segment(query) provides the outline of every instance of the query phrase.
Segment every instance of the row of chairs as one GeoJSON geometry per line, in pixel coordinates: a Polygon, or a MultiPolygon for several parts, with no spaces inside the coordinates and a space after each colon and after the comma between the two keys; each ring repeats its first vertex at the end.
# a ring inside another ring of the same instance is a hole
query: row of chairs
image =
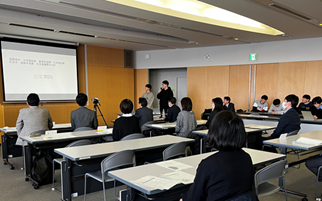
{"type": "MultiPolygon", "coordinates": [[[[111,155],[104,159],[101,163],[101,170],[99,171],[88,173],[85,174],[84,198],[86,201],[86,188],[87,178],[90,177],[102,183],[103,187],[104,196],[104,200],[106,199],[105,190],[105,182],[112,181],[114,180],[107,176],[108,171],[113,170],[124,167],[135,166],[136,164],[135,155],[133,151],[127,150],[126,151],[122,151],[111,155]]],[[[187,156],[186,145],[185,141],[171,145],[163,151],[163,160],[168,160],[180,156],[187,156]]],[[[55,175],[55,162],[61,165],[65,158],[58,158],[53,160],[53,178],[52,191],[56,191],[61,193],[61,191],[55,188],[55,181],[54,183],[55,175]]],[[[92,144],[92,140],[78,140],[64,147],[67,148],[92,144]]],[[[139,133],[135,133],[124,137],[121,141],[137,139],[146,137],[144,135],[139,133]]],[[[117,198],[116,193],[116,181],[114,181],[114,197],[117,198]]]]}
{"type": "MultiPolygon", "coordinates": [[[[108,171],[124,167],[135,166],[136,164],[135,155],[133,151],[128,150],[120,152],[110,155],[101,162],[101,170],[99,171],[88,173],[85,174],[84,196],[84,200],[86,200],[86,185],[87,177],[90,177],[102,183],[103,186],[104,200],[106,200],[105,189],[105,182],[113,181],[113,179],[107,176],[108,171]]],[[[255,174],[255,185],[256,195],[261,196],[268,195],[277,191],[279,191],[280,188],[266,182],[278,178],[283,178],[284,189],[285,189],[284,170],[286,163],[285,159],[270,165],[262,169],[255,174]]],[[[187,146],[185,142],[182,142],[171,145],[163,151],[163,160],[167,160],[175,158],[181,156],[187,156],[187,146]]],[[[93,142],[90,140],[79,140],[66,146],[66,148],[80,146],[88,145],[93,142]]],[[[146,137],[140,133],[136,133],[123,137],[121,141],[137,139],[146,137]]],[[[61,165],[64,158],[53,159],[53,181],[52,190],[60,191],[55,188],[54,177],[55,179],[55,174],[54,167],[56,162],[61,165]]],[[[115,184],[116,186],[116,181],[114,180],[114,197],[117,198],[115,184]]],[[[287,196],[285,191],[285,197],[287,201],[287,196]]]]}

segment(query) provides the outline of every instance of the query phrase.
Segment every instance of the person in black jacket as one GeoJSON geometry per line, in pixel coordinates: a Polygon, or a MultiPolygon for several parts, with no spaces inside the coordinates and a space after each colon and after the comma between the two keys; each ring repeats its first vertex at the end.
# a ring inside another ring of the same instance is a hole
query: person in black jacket
{"type": "MultiPolygon", "coordinates": [[[[296,110],[295,109],[299,101],[299,99],[296,95],[292,94],[286,96],[284,101],[283,104],[283,108],[285,108],[285,112],[280,118],[277,126],[275,130],[271,134],[269,137],[261,137],[257,139],[256,146],[257,149],[262,150],[263,142],[265,140],[279,138],[281,134],[283,134],[291,132],[296,130],[300,130],[300,123],[301,125],[300,117],[296,110]]],[[[276,151],[275,147],[274,149],[268,151],[276,152],[276,151]]]]}
{"type": "Polygon", "coordinates": [[[157,98],[161,100],[159,101],[160,107],[160,113],[162,116],[163,109],[166,114],[167,112],[169,107],[168,105],[168,101],[172,96],[173,98],[173,93],[170,87],[169,86],[169,82],[166,80],[165,79],[162,83],[162,88],[160,89],[158,95],[157,93],[157,98]]]}
{"type": "Polygon", "coordinates": [[[219,112],[223,110],[224,110],[223,103],[222,99],[219,97],[215,97],[217,98],[212,99],[212,108],[213,108],[206,123],[206,127],[207,125],[208,129],[213,119],[216,115],[219,112]]]}
{"type": "MultiPolygon", "coordinates": [[[[190,188],[180,201],[223,200],[227,200],[236,196],[241,195],[247,192],[251,193],[254,180],[254,169],[250,155],[243,150],[242,149],[246,142],[246,133],[242,119],[237,115],[229,111],[220,111],[215,117],[210,125],[208,133],[208,145],[215,148],[220,151],[212,155],[201,161],[197,169],[197,172],[193,183],[190,188]]],[[[256,195],[252,195],[257,199],[256,195]]]]}
{"type": "Polygon", "coordinates": [[[229,102],[231,101],[231,100],[229,96],[225,96],[223,102],[224,106],[224,110],[229,110],[227,111],[235,112],[235,110],[234,103],[229,102]]]}
{"type": "Polygon", "coordinates": [[[116,119],[114,123],[113,132],[112,137],[113,135],[113,141],[118,141],[124,137],[130,134],[136,133],[140,133],[139,120],[137,117],[133,116],[132,115],[131,113],[133,109],[133,105],[132,101],[128,99],[123,99],[120,105],[120,109],[123,114],[120,118],[116,119]]]}
{"type": "Polygon", "coordinates": [[[148,103],[146,99],[141,97],[140,99],[139,97],[139,104],[140,108],[136,110],[135,115],[139,120],[139,124],[140,128],[146,123],[150,121],[153,121],[153,110],[149,108],[147,108],[147,105],[148,103]]]}
{"type": "Polygon", "coordinates": [[[175,97],[171,97],[168,102],[169,107],[167,116],[163,119],[167,122],[175,122],[177,119],[178,114],[181,110],[180,109],[176,104],[176,99],[175,97]]]}
{"type": "Polygon", "coordinates": [[[322,100],[320,96],[318,96],[312,99],[313,106],[310,109],[310,110],[312,114],[314,119],[322,119],[322,108],[321,106],[322,100]]]}

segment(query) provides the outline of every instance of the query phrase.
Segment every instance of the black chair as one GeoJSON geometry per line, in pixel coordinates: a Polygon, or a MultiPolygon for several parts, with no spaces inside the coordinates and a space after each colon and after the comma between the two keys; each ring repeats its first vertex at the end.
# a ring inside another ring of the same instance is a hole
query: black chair
{"type": "Polygon", "coordinates": [[[174,144],[170,146],[163,151],[163,158],[164,162],[166,160],[175,158],[181,156],[187,156],[187,146],[185,142],[181,142],[174,144]]]}
{"type": "Polygon", "coordinates": [[[133,133],[135,134],[131,134],[124,137],[119,141],[123,141],[137,139],[144,138],[145,136],[143,134],[139,133],[133,133]]]}
{"type": "Polygon", "coordinates": [[[114,197],[118,199],[119,201],[119,199],[116,195],[116,188],[115,190],[116,185],[116,181],[112,178],[108,176],[108,171],[113,170],[117,168],[121,168],[125,167],[134,166],[136,165],[136,161],[134,151],[130,150],[126,150],[124,151],[118,152],[107,157],[101,162],[101,170],[94,172],[86,173],[85,175],[84,188],[84,201],[86,201],[86,191],[87,177],[90,177],[95,180],[102,183],[104,197],[104,201],[106,201],[105,184],[105,182],[112,181],[114,181],[114,197]]]}
{"type": "MultiPolygon", "coordinates": [[[[63,161],[65,161],[65,158],[57,158],[53,160],[53,176],[52,191],[56,191],[60,193],[62,192],[60,191],[59,190],[55,188],[55,163],[57,163],[61,166],[63,161]]],[[[67,148],[79,146],[82,146],[92,144],[92,141],[87,139],[83,140],[79,140],[71,143],[64,147],[67,148]]],[[[62,178],[61,181],[62,183],[62,178]]],[[[62,184],[61,185],[62,187],[62,184]]]]}

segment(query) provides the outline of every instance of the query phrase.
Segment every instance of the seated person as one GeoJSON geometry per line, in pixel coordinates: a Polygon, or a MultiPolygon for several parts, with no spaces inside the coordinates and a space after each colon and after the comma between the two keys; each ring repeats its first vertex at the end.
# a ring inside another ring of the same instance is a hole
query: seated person
{"type": "Polygon", "coordinates": [[[129,134],[140,133],[139,120],[138,118],[132,115],[133,105],[132,101],[128,99],[124,99],[120,104],[120,109],[123,114],[120,118],[116,119],[114,123],[113,132],[112,137],[113,135],[113,141],[118,141],[129,134]]]}
{"type": "Polygon", "coordinates": [[[281,103],[280,99],[275,99],[269,110],[269,113],[273,113],[277,114],[279,112],[284,111],[283,106],[281,103]]]}
{"type": "MultiPolygon", "coordinates": [[[[285,112],[280,118],[277,126],[273,133],[268,137],[259,137],[256,142],[256,148],[260,150],[262,150],[263,142],[265,140],[273,139],[275,138],[279,138],[281,134],[283,134],[291,132],[296,130],[300,130],[300,123],[301,125],[300,117],[296,110],[295,109],[298,103],[299,99],[296,95],[292,94],[291,94],[287,96],[286,96],[284,101],[283,103],[283,107],[285,110],[285,112]]],[[[272,151],[276,152],[276,151],[275,147],[272,151]]]]}
{"type": "Polygon", "coordinates": [[[193,183],[180,201],[223,200],[227,200],[236,196],[252,191],[252,187],[254,180],[254,169],[250,155],[243,150],[242,149],[246,142],[246,133],[243,121],[238,115],[229,111],[222,111],[217,114],[210,125],[208,133],[208,145],[218,150],[219,151],[202,160],[199,165],[193,183]]]}
{"type": "Polygon", "coordinates": [[[235,112],[235,108],[233,103],[230,102],[231,100],[229,96],[225,96],[223,102],[224,106],[224,110],[229,110],[227,111],[235,112]]]}
{"type": "Polygon", "coordinates": [[[192,102],[190,98],[188,97],[186,97],[181,100],[182,111],[178,113],[178,115],[175,128],[175,132],[176,132],[178,136],[185,137],[187,137],[190,132],[197,127],[197,123],[194,112],[192,110],[192,102]]]}
{"type": "Polygon", "coordinates": [[[312,109],[310,109],[314,119],[322,119],[322,105],[321,107],[322,100],[320,96],[318,96],[314,98],[313,97],[312,102],[313,106],[310,108],[312,109]]]}
{"type": "Polygon", "coordinates": [[[27,102],[28,108],[24,108],[20,110],[17,120],[16,125],[17,132],[18,138],[16,142],[16,145],[24,146],[23,141],[18,137],[27,136],[28,136],[33,132],[43,130],[48,130],[52,129],[53,125],[52,119],[48,109],[46,108],[38,107],[40,103],[40,100],[38,95],[34,93],[30,93],[27,98],[27,102]]]}
{"type": "Polygon", "coordinates": [[[206,124],[206,125],[209,129],[210,124],[215,116],[216,116],[217,113],[223,110],[224,110],[223,103],[222,99],[219,97],[212,99],[212,108],[213,108],[211,113],[210,114],[206,124]]]}
{"type": "Polygon", "coordinates": [[[267,95],[263,95],[261,98],[261,100],[258,100],[254,102],[252,112],[267,112],[268,110],[268,105],[267,103],[268,97],[267,95]]]}
{"type": "Polygon", "coordinates": [[[170,122],[175,122],[177,119],[177,117],[180,111],[181,111],[179,107],[176,104],[176,99],[175,97],[171,97],[168,102],[169,107],[167,116],[164,119],[165,121],[170,122]]]}
{"type": "Polygon", "coordinates": [[[307,94],[303,95],[302,100],[303,101],[299,104],[298,108],[301,110],[304,110],[309,111],[313,105],[311,101],[310,103],[310,97],[311,99],[310,95],[307,94]]]}
{"type": "Polygon", "coordinates": [[[153,110],[147,107],[147,103],[148,104],[146,99],[141,97],[140,99],[139,97],[139,106],[140,108],[136,110],[135,115],[139,120],[139,124],[140,128],[146,123],[150,121],[153,121],[153,110]]]}
{"type": "Polygon", "coordinates": [[[98,121],[97,119],[96,112],[87,108],[86,106],[88,99],[87,95],[82,93],[81,93],[77,95],[76,100],[76,101],[79,106],[79,108],[71,112],[71,118],[70,116],[71,122],[72,130],[74,130],[80,127],[89,127],[95,129],[97,129],[98,125],[98,121]]]}

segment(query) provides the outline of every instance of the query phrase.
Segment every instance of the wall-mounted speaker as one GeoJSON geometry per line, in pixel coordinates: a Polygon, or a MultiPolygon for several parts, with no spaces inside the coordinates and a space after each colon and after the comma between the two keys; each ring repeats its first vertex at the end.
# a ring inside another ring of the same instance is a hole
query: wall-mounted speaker
{"type": "Polygon", "coordinates": [[[124,68],[134,68],[134,52],[131,50],[124,50],[124,68]]]}

